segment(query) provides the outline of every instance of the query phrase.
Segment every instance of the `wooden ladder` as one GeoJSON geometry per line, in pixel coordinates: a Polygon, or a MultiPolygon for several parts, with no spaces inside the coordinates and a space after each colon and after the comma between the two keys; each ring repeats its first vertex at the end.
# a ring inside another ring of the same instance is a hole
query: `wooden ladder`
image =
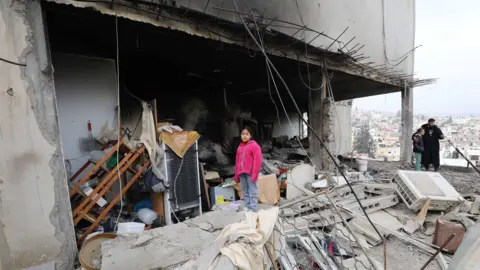
{"type": "Polygon", "coordinates": [[[97,162],[89,160],[70,178],[70,182],[74,180],[91,164],[95,164],[80,181],[78,181],[72,189],[69,194],[71,198],[78,194],[82,196],[78,205],[72,210],[72,215],[75,226],[83,219],[88,220],[91,224],[78,240],[78,244],[82,242],[88,234],[92,233],[98,226],[108,213],[121,198],[126,191],[139,179],[141,175],[150,165],[150,161],[148,161],[137,171],[131,167],[134,163],[145,151],[145,145],[137,150],[131,150],[122,140],[117,143],[97,162]],[[96,204],[99,199],[107,192],[114,195],[114,199],[107,203],[104,209],[96,217],[92,217],[89,213],[96,204]],[[96,172],[100,181],[98,184],[88,196],[79,190],[80,186],[91,178],[96,172]],[[125,185],[118,194],[113,193],[110,189],[117,181],[121,181],[121,177],[127,170],[135,174],[125,185]],[[102,165],[118,150],[123,154],[123,158],[117,161],[117,165],[110,171],[102,165]]]}

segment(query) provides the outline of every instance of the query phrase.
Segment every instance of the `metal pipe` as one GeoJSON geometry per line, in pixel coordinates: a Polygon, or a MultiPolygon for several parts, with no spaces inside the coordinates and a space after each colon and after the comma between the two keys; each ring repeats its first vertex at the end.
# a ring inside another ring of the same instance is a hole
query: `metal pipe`
{"type": "Polygon", "coordinates": [[[446,141],[453,147],[454,147],[455,150],[469,163],[467,164],[470,164],[475,171],[480,174],[480,170],[466,157],[464,155],[450,140],[446,141]]]}
{"type": "Polygon", "coordinates": [[[437,250],[428,261],[424,264],[420,270],[424,270],[428,265],[431,261],[432,262],[435,258],[445,247],[456,235],[455,233],[452,233],[448,239],[443,243],[441,247],[437,249],[437,250]]]}
{"type": "Polygon", "coordinates": [[[338,37],[326,48],[327,51],[332,47],[334,43],[338,41],[338,40],[349,28],[350,27],[346,27],[338,37]]]}
{"type": "Polygon", "coordinates": [[[352,42],[350,41],[352,41],[357,37],[356,36],[352,37],[342,48],[339,49],[342,50],[350,43],[352,42]]]}

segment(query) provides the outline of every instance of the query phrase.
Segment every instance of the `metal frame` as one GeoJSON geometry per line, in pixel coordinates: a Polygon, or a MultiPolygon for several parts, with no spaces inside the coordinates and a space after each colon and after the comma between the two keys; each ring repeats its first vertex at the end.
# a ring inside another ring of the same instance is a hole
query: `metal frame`
{"type": "MultiPolygon", "coordinates": [[[[197,177],[198,185],[198,194],[197,192],[198,200],[198,205],[184,206],[178,209],[181,210],[189,209],[198,207],[199,211],[199,215],[202,215],[202,208],[201,187],[200,168],[199,159],[198,144],[198,140],[195,144],[196,152],[195,150],[196,160],[197,177]]],[[[165,221],[166,225],[172,224],[171,214],[175,212],[172,207],[169,199],[170,199],[169,189],[174,187],[169,186],[164,193],[164,201],[165,221]]],[[[167,171],[168,171],[167,156],[167,151],[166,146],[167,145],[163,144],[165,157],[164,160],[166,182],[169,183],[169,177],[167,171]]]]}

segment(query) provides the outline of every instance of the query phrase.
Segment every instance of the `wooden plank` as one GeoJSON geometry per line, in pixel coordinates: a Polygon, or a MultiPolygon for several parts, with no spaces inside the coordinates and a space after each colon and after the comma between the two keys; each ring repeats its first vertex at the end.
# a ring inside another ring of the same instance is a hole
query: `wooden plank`
{"type": "Polygon", "coordinates": [[[92,233],[95,228],[97,228],[100,222],[108,213],[113,207],[121,198],[124,193],[139,179],[144,170],[150,166],[151,162],[147,161],[138,171],[130,181],[123,187],[122,192],[115,197],[110,203],[99,215],[96,220],[79,239],[77,243],[77,244],[82,243],[85,238],[91,233],[92,233]]]}
{"type": "Polygon", "coordinates": [[[210,196],[209,195],[208,189],[208,185],[205,178],[204,169],[203,164],[200,164],[201,171],[201,175],[204,186],[204,191],[206,196],[208,208],[208,210],[211,210],[210,196]]]}
{"type": "MultiPolygon", "coordinates": [[[[99,190],[105,185],[113,178],[118,178],[117,169],[117,167],[123,167],[123,166],[129,159],[133,153],[133,151],[126,156],[122,160],[122,161],[118,163],[116,167],[103,179],[100,182],[97,186],[80,205],[75,208],[72,213],[74,217],[85,205],[86,205],[88,201],[92,199],[95,194],[98,194],[99,190]]],[[[99,198],[98,196],[97,199],[99,198]]]]}
{"type": "Polygon", "coordinates": [[[89,166],[91,162],[89,159],[81,168],[77,170],[77,171],[74,175],[70,177],[69,181],[71,182],[77,178],[88,166],[88,164],[89,166]]]}
{"type": "Polygon", "coordinates": [[[153,193],[151,194],[152,202],[152,207],[155,212],[160,216],[163,225],[164,223],[165,225],[165,217],[164,198],[164,192],[159,192],[161,193],[153,193]]]}
{"type": "MultiPolygon", "coordinates": [[[[69,193],[69,195],[70,197],[77,192],[78,188],[92,176],[94,172],[96,172],[99,168],[107,159],[111,157],[112,154],[116,151],[116,147],[112,147],[112,149],[108,151],[106,155],[102,157],[103,158],[99,161],[97,163],[79,182],[75,185],[69,193]]],[[[123,143],[123,141],[118,142],[121,143],[123,143]]]]}
{"type": "MultiPolygon", "coordinates": [[[[102,189],[95,198],[91,200],[90,204],[86,207],[85,206],[84,210],[89,211],[95,204],[98,199],[104,195],[106,191],[110,189],[110,187],[117,181],[115,180],[121,181],[121,179],[118,179],[119,175],[115,170],[110,173],[114,173],[114,177],[107,183],[106,184],[105,188],[102,189]]],[[[142,154],[145,149],[145,146],[142,146],[139,150],[135,152],[135,154],[128,162],[125,166],[121,165],[120,174],[121,175],[125,172],[127,167],[128,167],[142,154]]],[[[75,226],[82,218],[82,213],[80,213],[76,219],[74,221],[75,226]]],[[[99,185],[108,181],[102,181],[97,187],[96,189],[100,186],[101,189],[102,185],[99,185]]],[[[128,155],[121,161],[127,160],[128,155]]],[[[93,192],[89,195],[93,196],[93,192]]],[[[88,203],[88,200],[83,201],[87,201],[88,203]]]]}

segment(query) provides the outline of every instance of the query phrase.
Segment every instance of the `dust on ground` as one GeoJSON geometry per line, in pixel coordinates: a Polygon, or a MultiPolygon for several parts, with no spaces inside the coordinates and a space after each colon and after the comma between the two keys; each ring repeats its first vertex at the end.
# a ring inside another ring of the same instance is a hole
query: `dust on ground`
{"type": "MultiPolygon", "coordinates": [[[[467,193],[475,193],[480,194],[480,175],[476,171],[471,168],[449,167],[440,167],[439,173],[441,173],[444,178],[452,184],[452,185],[458,192],[462,194],[467,193]]],[[[412,165],[400,162],[386,162],[382,161],[368,160],[368,170],[376,172],[375,178],[380,179],[392,179],[395,175],[397,170],[414,170],[412,165]]]]}
{"type": "MultiPolygon", "coordinates": [[[[428,260],[431,256],[427,254],[413,246],[405,244],[393,236],[390,236],[387,241],[387,269],[396,270],[401,270],[420,269],[428,260]]],[[[383,264],[384,260],[384,246],[385,245],[381,244],[374,247],[370,248],[367,252],[372,258],[383,264]]],[[[441,268],[436,260],[434,260],[424,269],[429,270],[440,270],[441,268]]]]}

